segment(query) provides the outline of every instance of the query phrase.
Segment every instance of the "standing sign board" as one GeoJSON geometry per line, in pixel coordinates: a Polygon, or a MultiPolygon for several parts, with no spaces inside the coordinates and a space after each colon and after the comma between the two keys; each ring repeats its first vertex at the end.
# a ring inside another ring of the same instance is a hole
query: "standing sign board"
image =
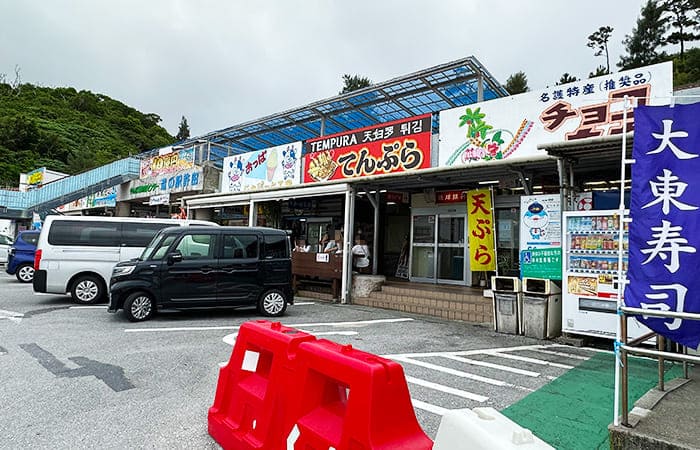
{"type": "MultiPolygon", "coordinates": [[[[659,64],[557,86],[540,91],[535,91],[442,111],[440,113],[440,142],[438,160],[441,167],[457,166],[480,162],[490,162],[543,159],[547,158],[546,151],[537,149],[537,144],[567,141],[621,134],[623,130],[623,102],[625,96],[639,97],[639,104],[651,104],[660,97],[669,97],[672,93],[672,62],[659,64]]],[[[634,116],[630,105],[629,109],[627,131],[633,130],[634,116]]]]}
{"type": "MultiPolygon", "coordinates": [[[[632,220],[630,225],[628,283],[625,288],[624,301],[627,306],[653,310],[700,314],[700,298],[696,293],[700,291],[700,251],[700,184],[697,177],[700,167],[700,103],[690,105],[678,105],[674,107],[640,107],[635,110],[636,126],[634,140],[630,213],[632,220]]],[[[677,318],[642,316],[639,320],[654,331],[674,341],[695,349],[700,342],[700,321],[677,318]]]]}
{"type": "Polygon", "coordinates": [[[520,208],[520,264],[522,277],[535,277],[561,280],[561,200],[559,194],[546,194],[544,195],[522,196],[520,208]]]}
{"type": "Polygon", "coordinates": [[[431,131],[431,115],[427,114],[369,127],[308,140],[304,160],[305,173],[303,179],[304,183],[343,179],[408,171],[430,167],[431,131]]]}
{"type": "Polygon", "coordinates": [[[496,270],[496,259],[494,242],[493,213],[491,193],[490,189],[481,189],[477,190],[467,191],[468,232],[470,260],[470,266],[472,271],[492,271],[496,270]]]}

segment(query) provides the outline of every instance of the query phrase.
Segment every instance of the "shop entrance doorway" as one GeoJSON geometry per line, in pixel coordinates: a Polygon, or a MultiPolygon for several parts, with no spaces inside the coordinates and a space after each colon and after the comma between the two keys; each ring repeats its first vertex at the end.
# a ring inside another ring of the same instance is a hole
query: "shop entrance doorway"
{"type": "Polygon", "coordinates": [[[466,237],[467,229],[466,213],[448,213],[420,211],[415,211],[412,215],[410,281],[440,284],[471,285],[471,274],[468,261],[468,249],[466,237]]]}

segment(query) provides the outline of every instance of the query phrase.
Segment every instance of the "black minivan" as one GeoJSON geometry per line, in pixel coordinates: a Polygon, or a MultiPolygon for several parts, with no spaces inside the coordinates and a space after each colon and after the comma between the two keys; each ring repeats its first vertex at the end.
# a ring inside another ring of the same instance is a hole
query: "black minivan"
{"type": "Polygon", "coordinates": [[[261,227],[220,227],[190,226],[165,228],[156,235],[139,258],[118,263],[113,270],[110,282],[110,298],[108,311],[113,313],[122,308],[129,321],[141,321],[149,319],[160,309],[173,309],[256,306],[261,314],[274,317],[282,315],[288,305],[293,303],[290,238],[285,231],[261,227]]]}

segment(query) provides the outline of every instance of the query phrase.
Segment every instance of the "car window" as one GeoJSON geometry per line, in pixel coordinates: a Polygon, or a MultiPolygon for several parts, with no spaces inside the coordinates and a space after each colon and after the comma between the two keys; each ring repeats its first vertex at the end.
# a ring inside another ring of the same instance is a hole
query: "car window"
{"type": "Polygon", "coordinates": [[[215,236],[211,234],[197,233],[199,234],[185,234],[182,238],[175,248],[175,249],[181,253],[184,259],[213,258],[215,249],[215,236]]]}
{"type": "Polygon", "coordinates": [[[85,221],[69,220],[59,220],[52,223],[49,230],[48,241],[51,245],[101,246],[114,247],[120,246],[120,223],[114,222],[85,221]]]}
{"type": "Polygon", "coordinates": [[[177,236],[170,234],[163,237],[162,236],[157,239],[154,239],[153,246],[149,246],[144,252],[141,259],[160,260],[165,256],[167,251],[170,246],[175,240],[177,236]],[[148,256],[150,253],[150,257],[148,256]]]}
{"type": "Polygon", "coordinates": [[[223,238],[223,253],[222,257],[225,259],[237,259],[258,258],[258,237],[254,234],[225,234],[223,238]]]}
{"type": "Polygon", "coordinates": [[[172,226],[172,223],[122,223],[122,241],[124,246],[129,247],[146,247],[158,231],[164,228],[172,226]]]}
{"type": "Polygon", "coordinates": [[[36,246],[38,241],[39,235],[38,233],[25,233],[21,235],[20,234],[20,239],[24,242],[30,245],[35,246],[36,246]]]}
{"type": "Polygon", "coordinates": [[[289,257],[289,245],[287,237],[288,236],[275,234],[276,235],[265,235],[264,240],[264,257],[268,259],[285,258],[289,257]]]}
{"type": "Polygon", "coordinates": [[[0,245],[11,245],[12,243],[12,239],[7,236],[4,235],[0,235],[0,245]]]}

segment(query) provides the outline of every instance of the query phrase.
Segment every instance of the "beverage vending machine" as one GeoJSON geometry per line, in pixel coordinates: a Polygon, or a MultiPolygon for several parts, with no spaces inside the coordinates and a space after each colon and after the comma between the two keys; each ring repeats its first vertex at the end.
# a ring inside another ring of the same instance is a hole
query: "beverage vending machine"
{"type": "MultiPolygon", "coordinates": [[[[628,223],[623,221],[623,231],[620,237],[620,224],[621,218],[618,210],[563,212],[563,235],[562,275],[562,331],[567,333],[611,338],[615,338],[619,318],[617,314],[618,276],[626,273],[628,262],[628,223]],[[622,241],[623,258],[621,268],[619,264],[618,249],[622,241]]],[[[651,331],[633,318],[628,318],[628,338],[636,338],[651,331]]]]}

